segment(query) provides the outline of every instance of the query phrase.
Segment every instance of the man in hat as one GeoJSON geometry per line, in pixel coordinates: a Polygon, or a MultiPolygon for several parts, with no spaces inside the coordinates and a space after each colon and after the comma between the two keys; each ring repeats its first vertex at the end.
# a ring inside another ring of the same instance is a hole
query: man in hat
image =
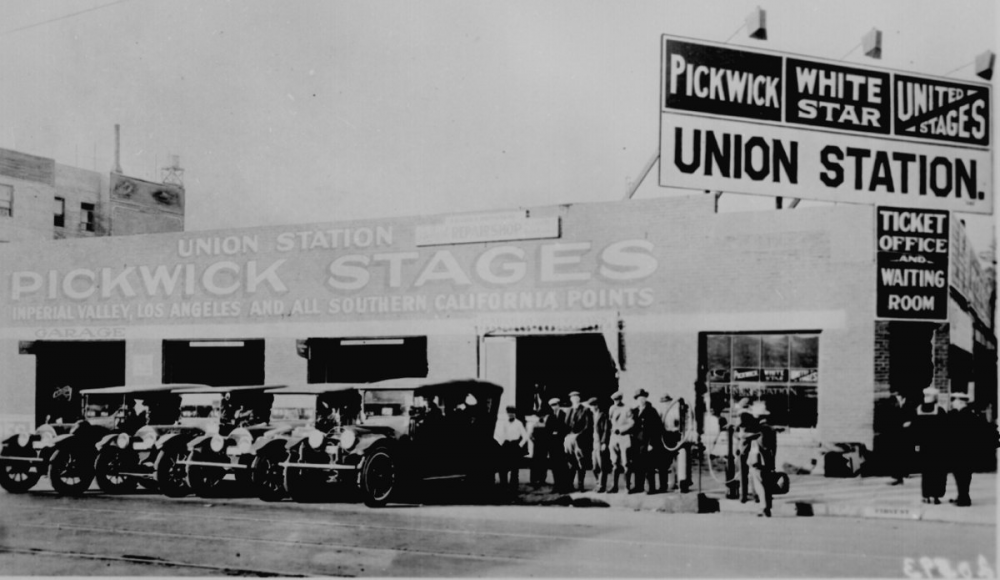
{"type": "Polygon", "coordinates": [[[744,437],[749,443],[748,461],[750,470],[750,481],[755,493],[764,503],[764,508],[758,516],[771,517],[772,509],[772,500],[771,483],[775,466],[776,442],[776,433],[768,423],[767,418],[770,414],[763,401],[757,401],[750,407],[750,414],[754,417],[754,421],[745,433],[744,437]]]}
{"type": "Polygon", "coordinates": [[[745,503],[749,500],[750,470],[749,458],[751,441],[750,435],[756,431],[756,419],[751,412],[750,399],[745,397],[738,401],[733,410],[733,414],[736,419],[738,460],[740,473],[740,503],[745,503]]]}
{"type": "Polygon", "coordinates": [[[633,464],[632,449],[632,434],[635,428],[635,421],[633,410],[623,404],[623,394],[619,391],[611,396],[613,402],[609,412],[609,417],[611,429],[610,442],[610,459],[614,469],[613,482],[609,493],[615,493],[619,491],[618,483],[620,475],[624,472],[626,489],[631,489],[633,464]]]}
{"type": "Polygon", "coordinates": [[[608,412],[600,405],[598,397],[593,397],[586,402],[592,411],[594,417],[593,444],[593,467],[595,478],[600,481],[597,493],[603,493],[607,491],[607,481],[608,475],[611,470],[610,447],[611,425],[608,412]]]}
{"type": "Polygon", "coordinates": [[[536,410],[537,420],[529,433],[532,444],[532,450],[530,482],[534,486],[539,486],[546,482],[548,467],[549,455],[551,446],[549,433],[552,428],[552,424],[555,420],[553,408],[543,399],[536,410]]]}
{"type": "Polygon", "coordinates": [[[918,447],[918,462],[921,473],[921,489],[924,503],[940,504],[940,498],[945,495],[948,469],[946,465],[948,451],[946,411],[938,404],[939,390],[932,385],[923,390],[924,401],[917,407],[912,426],[918,447]]]}
{"type": "Polygon", "coordinates": [[[886,460],[889,474],[892,478],[891,485],[902,485],[908,473],[912,459],[912,445],[909,439],[909,428],[911,424],[910,411],[907,406],[905,396],[897,390],[887,403],[880,408],[882,412],[880,416],[881,424],[885,426],[880,437],[880,444],[885,451],[884,455],[886,460]]]}
{"type": "Polygon", "coordinates": [[[564,441],[568,430],[565,410],[560,408],[561,400],[557,397],[548,399],[548,403],[553,412],[547,425],[549,444],[549,462],[553,477],[553,488],[556,493],[568,493],[571,489],[571,484],[568,480],[569,473],[564,441]]]}
{"type": "Polygon", "coordinates": [[[636,477],[635,487],[630,491],[634,493],[642,493],[644,482],[647,486],[647,494],[656,493],[655,480],[655,459],[661,450],[663,425],[659,414],[648,401],[648,392],[641,388],[636,391],[634,398],[636,402],[635,413],[636,430],[635,435],[635,453],[634,457],[636,477]]]}
{"type": "Polygon", "coordinates": [[[518,487],[518,473],[521,459],[524,455],[524,450],[528,444],[528,435],[522,422],[518,419],[516,407],[512,406],[506,406],[506,419],[501,418],[497,422],[494,437],[501,447],[501,467],[499,472],[500,486],[509,493],[516,494],[518,487]]]}
{"type": "Polygon", "coordinates": [[[957,497],[949,501],[957,506],[966,507],[972,505],[969,491],[974,463],[979,456],[984,446],[980,438],[983,432],[982,423],[969,406],[969,395],[965,393],[953,393],[951,397],[952,401],[952,409],[948,415],[948,427],[951,451],[949,455],[951,460],[951,470],[957,487],[957,497]]]}
{"type": "Polygon", "coordinates": [[[571,406],[567,413],[567,424],[568,432],[565,438],[564,450],[566,454],[570,470],[569,475],[569,482],[571,487],[576,480],[578,491],[583,491],[586,472],[590,467],[590,461],[593,448],[593,437],[594,423],[592,411],[588,407],[581,404],[581,397],[579,391],[573,391],[569,394],[571,406]]]}

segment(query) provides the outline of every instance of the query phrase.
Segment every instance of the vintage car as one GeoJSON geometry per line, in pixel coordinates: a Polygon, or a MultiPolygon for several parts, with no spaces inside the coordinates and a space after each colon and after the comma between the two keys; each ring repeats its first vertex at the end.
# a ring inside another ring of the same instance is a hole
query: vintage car
{"type": "Polygon", "coordinates": [[[237,424],[232,430],[203,435],[192,439],[187,446],[187,457],[178,463],[185,467],[187,486],[197,495],[211,494],[227,475],[231,474],[245,486],[251,483],[251,466],[256,453],[255,443],[262,437],[268,438],[292,431],[293,429],[307,424],[313,411],[315,393],[308,389],[283,385],[272,385],[258,391],[234,393],[233,400],[244,410],[235,412],[237,424]]]}
{"type": "Polygon", "coordinates": [[[138,385],[81,390],[83,419],[74,423],[43,424],[32,434],[20,434],[4,441],[0,455],[0,486],[12,493],[25,492],[35,485],[42,475],[48,474],[54,490],[61,494],[73,495],[82,493],[90,487],[95,475],[94,468],[97,451],[96,444],[109,433],[117,431],[130,435],[141,427],[147,415],[134,412],[135,399],[152,400],[179,388],[193,388],[201,385],[138,385]]]}
{"type": "Polygon", "coordinates": [[[254,442],[254,456],[251,466],[251,481],[259,498],[265,501],[277,501],[289,495],[298,500],[304,500],[312,496],[312,492],[320,488],[335,472],[315,471],[294,478],[293,486],[286,490],[285,463],[294,455],[299,457],[301,447],[307,445],[308,441],[322,441],[329,435],[334,435],[341,429],[356,422],[361,410],[361,395],[356,384],[321,383],[305,385],[297,388],[298,392],[312,394],[315,398],[314,419],[305,425],[294,427],[287,425],[273,429],[254,442]]]}
{"type": "MultiPolygon", "coordinates": [[[[101,438],[96,444],[97,455],[94,467],[96,480],[101,490],[110,493],[121,493],[134,490],[137,484],[150,489],[160,489],[172,495],[183,495],[186,491],[186,478],[182,468],[180,477],[176,476],[176,463],[187,456],[186,444],[193,438],[204,433],[231,429],[232,426],[220,424],[220,418],[213,411],[220,407],[226,392],[231,392],[233,388],[221,388],[204,385],[166,385],[168,391],[158,392],[154,396],[143,393],[133,395],[134,399],[141,400],[148,405],[148,415],[145,424],[133,432],[126,430],[114,430],[101,438]]],[[[266,388],[262,386],[236,387],[236,389],[259,390],[266,388]]]]}
{"type": "Polygon", "coordinates": [[[328,481],[349,481],[357,486],[365,503],[370,506],[382,506],[424,479],[464,478],[483,490],[492,486],[499,456],[499,448],[493,437],[502,387],[477,380],[437,380],[430,378],[401,378],[356,387],[361,395],[361,412],[355,424],[333,429],[322,436],[310,434],[290,450],[290,459],[284,463],[286,488],[290,493],[298,487],[312,487],[328,481]]]}

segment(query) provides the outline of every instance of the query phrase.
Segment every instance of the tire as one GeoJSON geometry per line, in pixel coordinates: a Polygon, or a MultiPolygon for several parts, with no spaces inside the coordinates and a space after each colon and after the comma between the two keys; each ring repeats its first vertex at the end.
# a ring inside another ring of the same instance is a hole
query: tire
{"type": "Polygon", "coordinates": [[[122,472],[134,467],[136,463],[133,452],[123,450],[112,444],[108,444],[99,451],[95,463],[95,478],[100,489],[106,493],[127,493],[135,490],[137,486],[136,480],[131,477],[118,475],[122,472]]]}
{"type": "Polygon", "coordinates": [[[376,449],[368,454],[362,463],[359,484],[360,489],[365,505],[372,507],[383,507],[397,492],[397,483],[400,479],[396,463],[391,454],[384,449],[376,449]]]}
{"type": "MultiPolygon", "coordinates": [[[[227,472],[224,468],[188,465],[187,468],[187,484],[191,491],[200,497],[205,497],[211,494],[219,485],[225,476],[227,472]]],[[[216,458],[215,454],[207,454],[197,450],[192,450],[188,455],[188,461],[204,461],[216,458]]]]}
{"type": "MultiPolygon", "coordinates": [[[[15,461],[12,462],[4,461],[0,463],[0,487],[10,493],[24,493],[31,489],[39,480],[42,474],[38,468],[34,467],[34,463],[15,461]]],[[[3,450],[3,454],[9,454],[17,456],[29,456],[20,451],[8,448],[3,450]]],[[[34,457],[33,453],[29,457],[34,457]]]]}
{"type": "Polygon", "coordinates": [[[179,463],[186,455],[186,449],[178,447],[164,449],[159,453],[154,465],[154,470],[156,478],[156,485],[160,492],[169,497],[182,497],[190,493],[187,481],[187,470],[185,465],[179,463]]]}
{"type": "Polygon", "coordinates": [[[52,455],[49,462],[49,477],[53,488],[58,494],[74,496],[80,495],[89,488],[94,478],[93,463],[79,451],[68,448],[62,448],[55,451],[52,455]]]}
{"type": "Polygon", "coordinates": [[[278,501],[286,497],[287,493],[285,489],[284,474],[284,468],[279,464],[287,457],[287,453],[264,453],[255,457],[250,470],[252,483],[258,498],[264,501],[278,501]]]}

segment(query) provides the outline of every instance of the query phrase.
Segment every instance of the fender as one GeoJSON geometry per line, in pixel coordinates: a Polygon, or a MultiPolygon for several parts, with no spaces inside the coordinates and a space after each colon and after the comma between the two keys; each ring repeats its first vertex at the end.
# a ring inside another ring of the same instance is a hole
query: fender
{"type": "Polygon", "coordinates": [[[111,441],[117,438],[118,434],[114,433],[115,434],[108,434],[104,436],[96,443],[95,447],[98,451],[102,449],[111,441]]]}
{"type": "Polygon", "coordinates": [[[400,447],[395,440],[380,434],[369,434],[360,437],[358,442],[355,446],[349,453],[354,454],[365,454],[369,449],[373,449],[379,447],[384,448],[393,453],[397,453],[397,448],[400,447]]]}
{"type": "Polygon", "coordinates": [[[201,446],[214,437],[214,434],[203,434],[195,437],[187,443],[188,450],[193,450],[201,446]]]}
{"type": "Polygon", "coordinates": [[[307,438],[304,436],[297,436],[293,437],[289,437],[286,441],[285,446],[287,450],[291,450],[298,445],[303,442],[307,438]]]}
{"type": "Polygon", "coordinates": [[[253,443],[253,452],[258,455],[275,452],[280,449],[287,448],[287,440],[283,437],[278,436],[265,439],[261,438],[253,443]]]}

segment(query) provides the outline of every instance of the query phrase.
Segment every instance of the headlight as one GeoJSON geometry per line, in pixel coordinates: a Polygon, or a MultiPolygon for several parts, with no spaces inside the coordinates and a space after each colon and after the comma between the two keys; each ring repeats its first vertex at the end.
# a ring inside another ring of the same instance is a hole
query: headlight
{"type": "Polygon", "coordinates": [[[116,443],[118,447],[124,449],[129,447],[131,441],[131,437],[126,433],[121,433],[117,436],[116,443]]]}
{"type": "Polygon", "coordinates": [[[20,433],[17,437],[17,442],[18,446],[22,447],[26,447],[30,441],[31,434],[27,433],[20,433]]]}
{"type": "Polygon", "coordinates": [[[225,441],[224,438],[217,434],[211,438],[210,443],[210,447],[213,452],[219,452],[223,449],[225,441]]]}
{"type": "Polygon", "coordinates": [[[318,431],[313,431],[308,435],[307,439],[309,446],[314,449],[319,449],[323,445],[325,438],[324,432],[318,431]]]}
{"type": "Polygon", "coordinates": [[[357,442],[357,436],[354,430],[350,429],[345,429],[341,435],[340,441],[340,445],[342,449],[346,450],[350,450],[357,442]]]}

